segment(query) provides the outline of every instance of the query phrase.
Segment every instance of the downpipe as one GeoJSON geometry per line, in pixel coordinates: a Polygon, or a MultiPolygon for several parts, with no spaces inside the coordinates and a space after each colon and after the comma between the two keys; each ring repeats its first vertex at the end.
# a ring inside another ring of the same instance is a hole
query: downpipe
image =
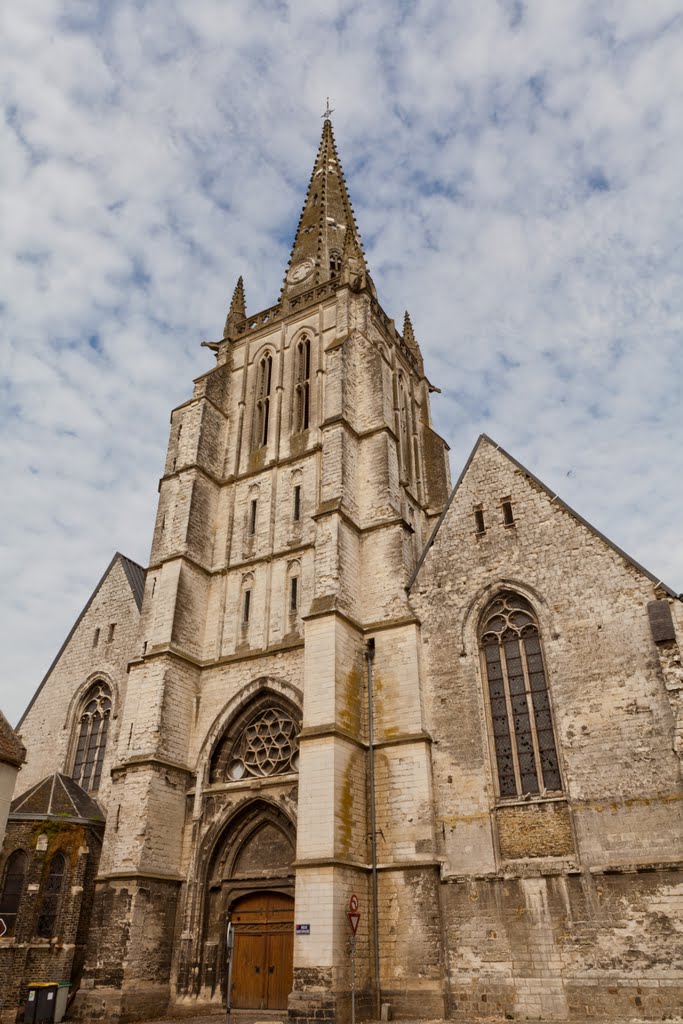
{"type": "Polygon", "coordinates": [[[370,638],[367,642],[365,655],[367,664],[368,720],[369,756],[368,764],[369,772],[369,800],[370,806],[372,886],[373,945],[375,989],[374,994],[375,1011],[374,1015],[376,1020],[380,1020],[381,1010],[381,997],[379,939],[377,861],[377,842],[375,788],[374,746],[373,672],[373,664],[375,653],[375,638],[370,638]]]}

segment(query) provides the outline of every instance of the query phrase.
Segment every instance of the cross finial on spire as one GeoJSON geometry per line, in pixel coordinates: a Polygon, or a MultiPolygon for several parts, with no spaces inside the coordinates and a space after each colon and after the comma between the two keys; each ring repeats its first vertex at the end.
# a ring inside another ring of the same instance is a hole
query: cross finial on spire
{"type": "Polygon", "coordinates": [[[329,120],[331,115],[334,111],[334,109],[330,108],[329,103],[329,97],[328,95],[326,109],[321,116],[326,120],[329,120]]]}

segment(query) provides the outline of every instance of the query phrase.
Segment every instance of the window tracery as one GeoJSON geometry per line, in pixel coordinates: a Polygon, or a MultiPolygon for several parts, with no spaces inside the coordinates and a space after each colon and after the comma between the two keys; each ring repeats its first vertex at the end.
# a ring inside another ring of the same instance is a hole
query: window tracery
{"type": "Polygon", "coordinates": [[[99,681],[88,692],[80,717],[80,725],[72,774],[73,779],[86,791],[98,791],[100,783],[112,704],[110,688],[106,683],[99,681]]]}
{"type": "Polygon", "coordinates": [[[519,594],[506,591],[498,594],[482,615],[479,637],[487,682],[499,792],[502,798],[542,795],[562,791],[562,786],[544,663],[537,620],[530,603],[519,594]]]}
{"type": "Polygon", "coordinates": [[[262,708],[250,718],[235,738],[227,737],[227,742],[220,743],[212,759],[210,778],[212,782],[225,781],[237,781],[251,777],[261,778],[279,774],[298,771],[299,727],[290,714],[282,708],[271,704],[262,708]]]}

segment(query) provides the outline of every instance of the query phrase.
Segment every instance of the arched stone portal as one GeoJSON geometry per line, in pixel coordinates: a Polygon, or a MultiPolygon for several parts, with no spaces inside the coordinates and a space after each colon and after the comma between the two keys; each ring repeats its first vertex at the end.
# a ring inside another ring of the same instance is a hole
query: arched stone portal
{"type": "Polygon", "coordinates": [[[232,926],[234,939],[230,1000],[232,1007],[248,1009],[285,1009],[291,988],[294,920],[294,883],[295,829],[290,819],[275,805],[261,799],[250,803],[226,824],[216,842],[209,860],[204,895],[202,957],[202,987],[204,998],[228,1000],[228,925],[232,926]]]}

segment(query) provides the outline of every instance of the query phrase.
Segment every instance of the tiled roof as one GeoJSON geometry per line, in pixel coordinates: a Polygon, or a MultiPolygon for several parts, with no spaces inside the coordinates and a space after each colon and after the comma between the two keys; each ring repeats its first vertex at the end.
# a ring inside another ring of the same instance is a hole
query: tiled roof
{"type": "Polygon", "coordinates": [[[42,780],[12,802],[10,809],[10,817],[25,819],[37,819],[56,818],[63,822],[71,821],[86,822],[94,824],[104,823],[105,815],[95,800],[72,779],[62,773],[57,772],[42,780]]]}
{"type": "Polygon", "coordinates": [[[0,762],[6,763],[19,766],[24,762],[26,754],[25,748],[2,712],[0,710],[0,762]]]}

